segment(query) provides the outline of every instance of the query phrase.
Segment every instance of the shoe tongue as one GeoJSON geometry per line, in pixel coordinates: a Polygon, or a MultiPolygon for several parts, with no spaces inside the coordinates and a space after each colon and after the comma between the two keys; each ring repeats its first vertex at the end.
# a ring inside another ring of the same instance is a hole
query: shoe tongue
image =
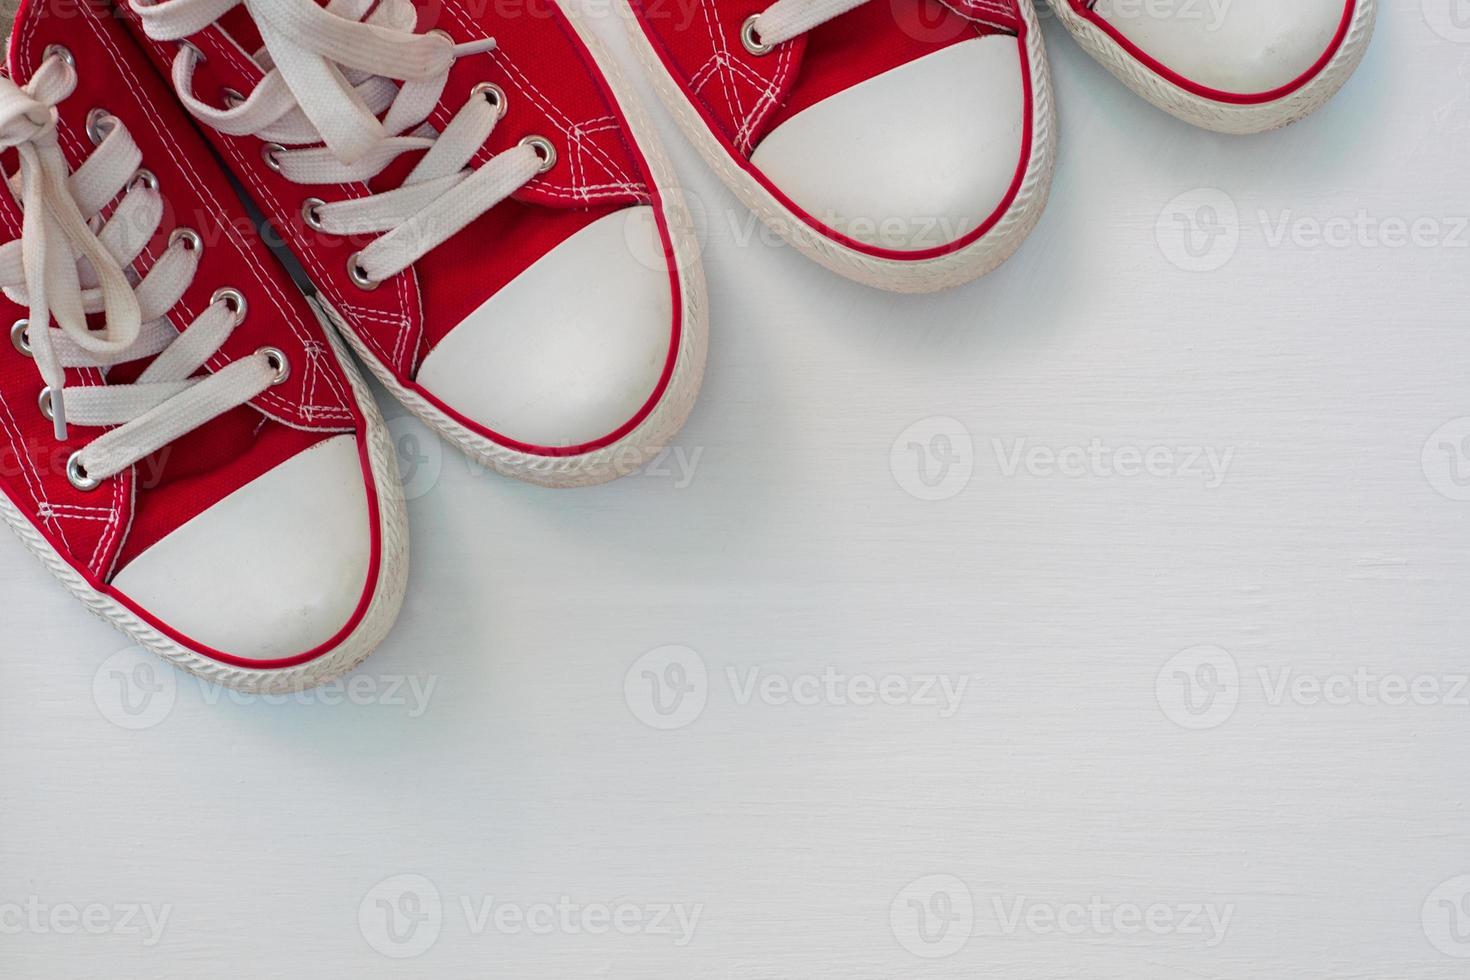
{"type": "MultiPolygon", "coordinates": [[[[616,111],[609,102],[591,58],[554,6],[545,17],[501,17],[468,0],[443,0],[416,6],[419,32],[440,26],[461,41],[494,37],[499,45],[494,52],[463,57],[454,64],[431,125],[441,128],[449,116],[473,96],[473,85],[488,80],[501,85],[510,95],[512,109],[470,165],[480,166],[492,155],[513,147],[525,136],[540,135],[562,144],[563,163],[513,194],[515,200],[557,210],[581,210],[591,206],[631,204],[648,193],[641,167],[625,141],[616,111]]],[[[249,92],[264,73],[258,64],[230,56],[222,49],[233,45],[253,56],[263,48],[260,33],[243,3],[218,20],[219,31],[205,31],[192,39],[208,59],[197,69],[196,86],[205,91],[217,84],[249,92]]],[[[422,155],[406,154],[368,182],[378,193],[398,187],[422,155]]]]}
{"type": "Polygon", "coordinates": [[[263,42],[253,20],[242,3],[228,12],[217,23],[219,28],[237,43],[241,49],[253,56],[262,48],[263,42]]]}
{"type": "MultiPolygon", "coordinates": [[[[259,51],[263,43],[254,22],[243,2],[228,11],[218,19],[215,25],[231,37],[244,50],[252,55],[259,51]]],[[[329,6],[329,0],[312,0],[319,6],[325,8],[329,6]]]]}

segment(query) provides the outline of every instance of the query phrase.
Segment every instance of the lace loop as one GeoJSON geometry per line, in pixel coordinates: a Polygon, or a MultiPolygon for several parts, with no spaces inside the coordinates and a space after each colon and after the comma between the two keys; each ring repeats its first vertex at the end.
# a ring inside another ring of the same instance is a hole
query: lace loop
{"type": "Polygon", "coordinates": [[[139,180],[142,153],[115,117],[98,130],[97,148],[73,173],[69,171],[58,142],[55,106],[73,93],[77,80],[74,60],[62,49],[48,49],[46,60],[24,87],[0,77],[0,147],[16,149],[20,166],[8,182],[24,210],[20,239],[0,245],[0,290],[29,311],[19,335],[46,385],[41,409],[53,422],[58,440],[68,439],[67,425],[113,428],[73,454],[67,472],[73,486],[86,491],[225,411],[245,403],[269,386],[274,373],[263,357],[236,363],[202,379],[191,378],[219,349],[239,320],[229,303],[212,303],[183,333],[178,332],[165,316],[192,283],[199,261],[198,235],[175,233],[164,253],[141,278],[128,269],[158,230],[164,210],[156,179],[139,180]],[[105,370],[116,363],[153,357],[135,384],[65,387],[65,371],[71,367],[105,370]],[[97,215],[114,200],[117,205],[105,223],[97,215]],[[102,314],[100,329],[90,329],[88,314],[102,314]]]}
{"type": "Polygon", "coordinates": [[[505,151],[474,170],[468,167],[505,113],[505,99],[486,99],[478,87],[439,134],[425,124],[441,99],[451,65],[458,59],[494,50],[492,37],[457,43],[443,30],[415,33],[416,13],[411,0],[331,0],[324,8],[309,0],[165,0],[147,5],[129,0],[151,38],[180,40],[242,3],[254,20],[265,46],[254,57],[264,74],[254,91],[221,110],[193,94],[193,75],[201,56],[191,47],[181,46],[172,65],[172,81],[184,105],[197,119],[227,134],[258,136],[269,149],[269,165],[295,184],[320,185],[367,182],[407,151],[424,154],[400,187],[356,199],[326,203],[313,196],[303,201],[302,222],[314,230],[337,235],[380,233],[348,265],[350,279],[364,289],[398,273],[555,164],[555,149],[546,141],[505,151]]]}
{"type": "MultiPolygon", "coordinates": [[[[21,253],[31,324],[48,325],[53,317],[69,340],[83,350],[101,358],[122,353],[138,339],[142,323],[138,302],[124,272],[81,214],[71,191],[70,174],[58,143],[54,105],[72,93],[76,83],[76,68],[61,56],[48,58],[24,88],[9,79],[0,79],[0,146],[18,151],[20,196],[24,208],[21,253]],[[97,279],[105,321],[103,331],[89,330],[76,258],[85,259],[97,279]]],[[[64,392],[64,373],[49,329],[38,329],[32,333],[32,351],[45,383],[52,389],[52,419],[57,440],[68,438],[64,392]]]]}
{"type": "Polygon", "coordinates": [[[742,28],[742,41],[753,54],[764,55],[780,44],[806,33],[825,22],[859,7],[868,0],[777,0],[760,14],[746,21],[742,28]]]}

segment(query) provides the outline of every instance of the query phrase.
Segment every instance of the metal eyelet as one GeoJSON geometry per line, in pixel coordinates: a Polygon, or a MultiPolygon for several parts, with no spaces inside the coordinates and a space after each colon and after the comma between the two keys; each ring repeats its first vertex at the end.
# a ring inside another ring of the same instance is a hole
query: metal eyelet
{"type": "Polygon", "coordinates": [[[268,363],[275,372],[271,385],[278,385],[284,382],[289,378],[291,370],[289,361],[284,353],[280,349],[273,347],[262,347],[257,350],[257,355],[265,357],[268,363]]]}
{"type": "Polygon", "coordinates": [[[740,36],[742,44],[749,53],[758,56],[764,56],[775,49],[775,45],[766,44],[761,41],[758,33],[755,29],[755,24],[760,15],[756,14],[746,19],[741,27],[740,36]]]}
{"type": "Polygon", "coordinates": [[[316,231],[325,231],[320,215],[319,210],[326,202],[318,198],[312,197],[304,200],[301,206],[301,213],[304,224],[309,228],[316,231]]]}
{"type": "Polygon", "coordinates": [[[284,152],[285,148],[282,144],[271,142],[263,144],[261,148],[261,156],[267,166],[272,170],[276,172],[281,172],[281,163],[277,158],[277,154],[284,152]]]}
{"type": "Polygon", "coordinates": [[[194,44],[186,40],[179,40],[177,43],[179,48],[191,51],[195,56],[197,63],[204,63],[208,61],[208,58],[203,51],[194,44]]]}
{"type": "Polygon", "coordinates": [[[224,303],[229,311],[233,313],[236,325],[244,321],[248,308],[246,300],[241,291],[232,287],[224,287],[215,291],[211,297],[210,304],[224,303]]]}
{"type": "Polygon", "coordinates": [[[363,290],[370,290],[375,289],[380,285],[380,281],[369,278],[359,262],[360,252],[355,252],[347,259],[347,268],[349,276],[354,285],[363,290]]]}
{"type": "Polygon", "coordinates": [[[431,28],[425,34],[441,36],[452,45],[456,44],[452,35],[447,30],[440,28],[431,28]]]}
{"type": "Polygon", "coordinates": [[[41,390],[37,400],[38,406],[40,413],[47,421],[54,421],[54,412],[51,395],[51,388],[48,385],[41,390]]]}
{"type": "Polygon", "coordinates": [[[54,56],[59,57],[70,66],[75,68],[76,64],[75,58],[70,50],[64,46],[59,44],[50,44],[43,51],[42,61],[44,62],[54,56]]]}
{"type": "Polygon", "coordinates": [[[245,101],[245,97],[238,90],[227,86],[220,89],[222,101],[226,104],[228,108],[233,108],[245,101]]]}
{"type": "Polygon", "coordinates": [[[69,457],[66,470],[68,480],[74,488],[83,491],[92,491],[101,485],[101,481],[91,478],[87,473],[85,468],[80,461],[81,451],[79,450],[69,457]]]}
{"type": "Polygon", "coordinates": [[[94,107],[88,111],[85,126],[86,133],[93,145],[99,145],[111,131],[117,120],[106,108],[94,107]]]}
{"type": "Polygon", "coordinates": [[[556,165],[558,157],[554,146],[547,138],[537,135],[533,135],[522,139],[519,145],[532,147],[542,161],[537,173],[544,173],[550,170],[556,165]]]}
{"type": "Polygon", "coordinates": [[[22,317],[13,323],[10,333],[10,337],[12,344],[18,352],[27,357],[33,356],[28,334],[29,320],[22,317]]]}
{"type": "Polygon", "coordinates": [[[201,237],[197,231],[186,227],[178,227],[171,232],[168,239],[169,248],[182,241],[185,251],[193,252],[202,251],[204,244],[201,237]]]}
{"type": "Polygon", "coordinates": [[[482,96],[496,111],[496,119],[504,118],[508,110],[508,99],[502,87],[492,82],[481,82],[473,86],[471,90],[471,96],[482,96]]]}
{"type": "Polygon", "coordinates": [[[145,168],[139,168],[129,181],[128,188],[132,190],[143,188],[151,190],[159,190],[159,180],[153,172],[145,168]]]}

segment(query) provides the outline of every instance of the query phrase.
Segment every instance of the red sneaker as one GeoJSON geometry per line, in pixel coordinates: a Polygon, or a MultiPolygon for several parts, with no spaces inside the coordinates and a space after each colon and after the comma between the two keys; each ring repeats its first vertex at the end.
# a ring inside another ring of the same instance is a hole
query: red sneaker
{"type": "Polygon", "coordinates": [[[1158,5],[1130,0],[1051,0],[1059,18],[1095,59],[1150,103],[1196,126],[1227,133],[1253,133],[1285,126],[1317,110],[1335,94],[1360,63],[1371,36],[1375,18],[1376,0],[1226,0],[1158,5]]]}
{"type": "Polygon", "coordinates": [[[875,287],[908,292],[932,291],[966,282],[995,268],[1017,248],[1038,219],[1047,195],[1054,159],[1054,120],[1044,46],[1031,0],[883,0],[680,0],[626,0],[635,46],[659,93],[696,147],[737,196],[797,249],[840,274],[875,287]]]}
{"type": "Polygon", "coordinates": [[[399,610],[406,574],[406,527],[392,446],[364,384],[278,261],[264,245],[223,172],[124,25],[109,14],[58,0],[30,0],[22,5],[8,50],[8,77],[0,77],[0,138],[11,195],[0,195],[0,314],[14,323],[0,367],[1,513],[50,570],[92,610],[173,664],[234,688],[271,691],[299,689],[334,677],[360,662],[385,635],[399,610]]]}
{"type": "Polygon", "coordinates": [[[503,19],[473,0],[450,0],[417,8],[410,0],[248,0],[134,0],[128,19],[231,168],[301,262],[327,312],[384,385],[414,412],[473,457],[511,476],[563,487],[612,479],[636,469],[674,435],[691,409],[702,375],[705,346],[705,292],[692,235],[677,206],[673,178],[648,121],[617,77],[594,57],[588,37],[549,3],[503,19]]]}

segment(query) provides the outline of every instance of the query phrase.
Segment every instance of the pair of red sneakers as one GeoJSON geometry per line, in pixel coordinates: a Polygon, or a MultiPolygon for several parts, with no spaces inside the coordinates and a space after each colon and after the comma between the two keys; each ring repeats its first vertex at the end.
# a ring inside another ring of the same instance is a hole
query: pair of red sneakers
{"type": "MultiPolygon", "coordinates": [[[[0,205],[0,287],[10,308],[12,350],[0,359],[0,510],[35,552],[90,607],[172,662],[232,686],[268,690],[304,687],[343,672],[369,653],[391,626],[403,593],[408,541],[392,446],[339,336],[405,406],[475,458],[511,476],[557,487],[597,482],[630,472],[666,442],[690,411],[704,367],[706,301],[690,230],[651,126],[588,36],[550,1],[444,0],[25,0],[9,41],[8,78],[0,80],[0,141],[10,193],[0,205]],[[267,247],[234,185],[239,185],[283,240],[267,247]],[[307,283],[306,298],[282,263],[289,252],[307,283]]],[[[735,193],[806,254],[875,287],[924,292],[970,280],[1004,261],[1035,223],[1045,202],[1056,144],[1045,51],[1031,0],[628,0],[628,22],[655,84],[697,146],[735,193]]],[[[1123,80],[1153,102],[1197,124],[1239,133],[1286,124],[1325,102],[1363,56],[1375,0],[1052,0],[1061,22],[1123,80]]]]}
{"type": "MultiPolygon", "coordinates": [[[[1034,226],[1046,201],[1055,150],[1055,126],[1046,55],[1034,0],[624,0],[634,45],[661,96],[710,165],[739,198],[803,253],[839,273],[872,286],[913,293],[944,288],[984,275],[1011,254],[1034,226]]],[[[1363,56],[1373,27],[1376,0],[1050,0],[1050,8],[1084,48],[1142,97],[1194,125],[1230,133],[1257,132],[1289,124],[1321,106],[1341,87],[1363,56]]]]}
{"type": "Polygon", "coordinates": [[[350,669],[375,647],[395,620],[405,586],[408,538],[395,452],[379,415],[339,336],[405,406],[474,458],[510,476],[553,487],[594,483],[631,472],[668,441],[691,409],[704,368],[705,284],[666,163],[647,120],[580,31],[551,5],[508,18],[473,0],[418,7],[408,0],[106,0],[25,0],[8,41],[8,77],[0,78],[0,144],[9,191],[0,201],[0,284],[11,340],[0,360],[0,511],[30,547],[86,605],[171,662],[230,686],[264,691],[309,687],[350,669]],[[281,241],[266,244],[234,184],[260,209],[281,241]],[[287,270],[287,252],[300,265],[309,299],[287,270]]]}

